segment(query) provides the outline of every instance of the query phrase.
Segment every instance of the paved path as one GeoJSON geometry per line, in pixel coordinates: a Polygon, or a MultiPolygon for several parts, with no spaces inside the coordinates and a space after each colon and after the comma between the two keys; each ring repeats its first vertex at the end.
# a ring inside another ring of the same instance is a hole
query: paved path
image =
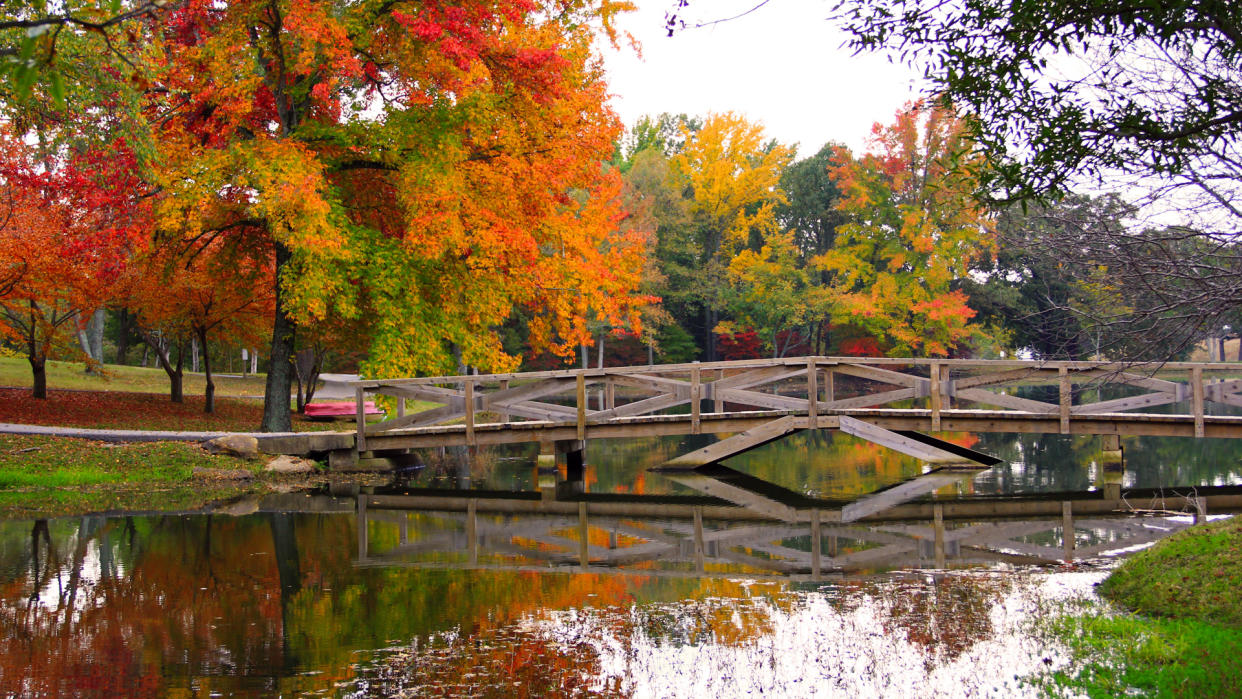
{"type": "Polygon", "coordinates": [[[317,389],[314,396],[314,401],[327,400],[340,400],[347,399],[352,400],[356,398],[354,388],[349,386],[348,382],[360,380],[357,374],[346,374],[324,373],[319,376],[324,385],[317,389]]]}

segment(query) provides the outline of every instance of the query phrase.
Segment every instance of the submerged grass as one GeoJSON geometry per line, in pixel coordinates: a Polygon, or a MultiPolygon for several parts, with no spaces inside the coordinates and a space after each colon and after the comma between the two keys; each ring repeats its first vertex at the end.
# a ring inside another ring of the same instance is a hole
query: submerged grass
{"type": "Polygon", "coordinates": [[[198,508],[215,501],[266,489],[266,479],[259,471],[262,464],[208,454],[195,445],[180,443],[149,443],[117,445],[55,437],[0,435],[0,518],[26,518],[62,516],[110,510],[174,510],[198,508]],[[257,477],[247,481],[221,480],[194,476],[194,468],[251,470],[257,477]]]}
{"type": "Polygon", "coordinates": [[[1053,617],[1045,629],[1070,652],[1073,661],[1069,668],[1038,679],[1047,694],[1082,693],[1092,697],[1136,696],[1155,697],[1242,697],[1242,598],[1236,592],[1242,588],[1242,519],[1236,517],[1192,527],[1126,559],[1099,587],[1100,594],[1126,613],[1118,613],[1102,604],[1083,613],[1053,617]]]}

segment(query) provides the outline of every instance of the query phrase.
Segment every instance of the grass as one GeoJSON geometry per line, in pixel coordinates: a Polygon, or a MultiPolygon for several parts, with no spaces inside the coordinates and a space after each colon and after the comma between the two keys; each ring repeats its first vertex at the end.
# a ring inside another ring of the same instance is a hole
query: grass
{"type": "Polygon", "coordinates": [[[1127,613],[1117,614],[1097,609],[1082,614],[1056,617],[1048,623],[1051,634],[1069,649],[1074,661],[1070,668],[1038,680],[1048,694],[1082,693],[1092,697],[1135,696],[1160,697],[1242,697],[1242,614],[1242,518],[1235,517],[1192,527],[1126,559],[1099,587],[1100,594],[1127,613]]]}
{"type": "Polygon", "coordinates": [[[1071,670],[1055,673],[1043,684],[1050,695],[1068,691],[1093,697],[1139,696],[1150,697],[1242,697],[1242,666],[1237,660],[1242,653],[1242,630],[1189,619],[1153,619],[1142,617],[1095,614],[1078,617],[1063,617],[1053,622],[1052,630],[1069,648],[1076,661],[1071,670]]]}
{"type": "MultiPolygon", "coordinates": [[[[92,390],[149,393],[169,395],[169,379],[163,369],[107,365],[102,375],[85,374],[82,362],[48,361],[47,366],[48,389],[77,390],[92,390]]],[[[263,396],[266,374],[253,374],[243,377],[213,376],[217,396],[263,396]]],[[[30,367],[26,359],[0,356],[0,386],[21,387],[29,388],[34,384],[30,367]]],[[[204,394],[205,378],[200,374],[190,374],[187,369],[184,379],[184,390],[187,396],[204,394]]]]}
{"type": "Polygon", "coordinates": [[[73,439],[37,436],[0,435],[0,518],[25,518],[65,516],[110,510],[171,510],[196,509],[214,501],[265,490],[274,478],[260,472],[261,463],[208,454],[196,445],[180,443],[151,443],[116,445],[73,439]],[[246,469],[256,472],[256,478],[249,481],[232,481],[193,476],[194,468],[225,469],[246,469]]]}
{"type": "Polygon", "coordinates": [[[1242,518],[1232,517],[1187,529],[1130,558],[1102,583],[1100,591],[1103,596],[1124,608],[1146,616],[1191,619],[1242,628],[1242,548],[1242,518]]]}
{"type": "MultiPolygon", "coordinates": [[[[215,414],[204,414],[202,396],[186,396],[184,404],[172,403],[166,394],[151,394],[105,391],[63,391],[50,390],[48,399],[35,399],[24,389],[0,388],[0,422],[101,429],[134,429],[145,430],[250,432],[258,430],[262,417],[262,401],[233,398],[217,398],[215,414]]],[[[353,422],[316,422],[295,414],[293,418],[294,431],[350,430],[353,422]]]]}

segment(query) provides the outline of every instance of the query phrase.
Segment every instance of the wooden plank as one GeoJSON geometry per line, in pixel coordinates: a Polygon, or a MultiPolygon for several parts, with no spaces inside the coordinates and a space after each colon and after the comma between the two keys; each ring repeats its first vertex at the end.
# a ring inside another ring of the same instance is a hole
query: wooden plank
{"type": "Polygon", "coordinates": [[[884,383],[915,388],[919,388],[926,385],[927,381],[919,377],[894,371],[856,364],[839,364],[834,371],[841,373],[884,383]]]}
{"type": "Polygon", "coordinates": [[[670,393],[688,396],[689,392],[689,383],[682,380],[663,377],[643,375],[619,375],[610,378],[617,384],[658,393],[670,393]]]}
{"type": "Polygon", "coordinates": [[[1194,420],[1194,436],[1198,438],[1203,437],[1205,432],[1204,425],[1204,390],[1202,368],[1196,367],[1191,369],[1191,379],[1190,377],[1192,396],[1192,413],[1194,420]]]}
{"type": "Polygon", "coordinates": [[[661,469],[664,476],[673,481],[707,495],[720,498],[767,517],[788,522],[796,522],[798,518],[797,510],[793,507],[756,491],[741,487],[734,483],[692,471],[672,472],[665,469],[661,469]]]}
{"type": "Polygon", "coordinates": [[[896,433],[867,422],[848,416],[840,416],[840,431],[889,448],[930,463],[943,464],[955,464],[964,462],[963,457],[911,438],[896,433]]]}
{"type": "Polygon", "coordinates": [[[1179,396],[1179,400],[1184,400],[1187,394],[1185,384],[1126,372],[1116,375],[1116,380],[1120,383],[1149,389],[1154,392],[1169,393],[1179,396]]]}
{"type": "Polygon", "coordinates": [[[693,469],[701,466],[718,462],[724,459],[760,446],[797,430],[794,416],[786,416],[771,421],[708,446],[675,458],[661,465],[659,469],[693,469]]]}
{"type": "Polygon", "coordinates": [[[688,393],[685,397],[666,394],[624,404],[607,411],[591,415],[591,422],[600,422],[615,418],[640,416],[688,403],[690,399],[688,393]]]}
{"type": "Polygon", "coordinates": [[[1036,413],[1054,413],[1058,411],[1058,406],[1045,402],[997,393],[987,389],[964,389],[957,387],[953,392],[954,396],[959,399],[975,403],[1036,413]]]}
{"type": "Polygon", "coordinates": [[[784,396],[741,389],[723,389],[717,393],[731,403],[782,410],[792,410],[801,411],[806,409],[806,400],[784,396]]]}
{"type": "Polygon", "coordinates": [[[937,432],[941,430],[941,413],[942,391],[940,371],[942,366],[938,363],[932,363],[929,368],[930,397],[929,395],[931,413],[932,431],[937,432]]]}
{"type": "Polygon", "coordinates": [[[960,389],[999,385],[1030,380],[1034,377],[1045,376],[1056,376],[1056,371],[1047,369],[1037,365],[1026,368],[1017,369],[1001,372],[959,378],[955,380],[955,385],[960,389]]]}
{"type": "Polygon", "coordinates": [[[455,406],[443,406],[438,408],[427,410],[367,426],[367,434],[374,435],[399,429],[410,429],[433,425],[449,420],[456,419],[463,415],[463,411],[455,406]]]}
{"type": "Polygon", "coordinates": [[[1141,395],[1072,406],[1071,415],[1098,414],[1102,413],[1119,412],[1140,408],[1164,405],[1179,402],[1177,396],[1171,393],[1151,393],[1141,395]]]}
{"type": "Polygon", "coordinates": [[[869,408],[891,402],[919,397],[927,394],[921,393],[918,389],[909,388],[889,391],[853,398],[836,400],[826,404],[821,405],[821,409],[839,410],[857,408],[869,408]]]}
{"type": "Polygon", "coordinates": [[[792,369],[786,366],[782,365],[742,373],[722,379],[717,383],[717,389],[745,389],[779,381],[795,376],[802,372],[802,368],[792,369]]]}
{"type": "Polygon", "coordinates": [[[865,496],[843,507],[841,511],[841,521],[846,523],[883,512],[908,501],[952,484],[973,478],[984,469],[977,469],[970,471],[946,470],[936,470],[880,491],[865,496]]]}
{"type": "Polygon", "coordinates": [[[725,374],[723,369],[716,369],[714,380],[711,385],[711,390],[713,401],[713,412],[718,413],[724,412],[724,401],[719,394],[720,381],[724,378],[725,374]]]}
{"type": "Polygon", "coordinates": [[[516,403],[523,403],[558,394],[568,391],[570,387],[576,385],[576,380],[565,379],[534,382],[515,387],[509,387],[508,381],[502,381],[500,390],[484,395],[482,402],[482,409],[491,410],[499,410],[516,403]]]}
{"type": "Polygon", "coordinates": [[[1072,385],[1069,380],[1067,367],[1061,366],[1058,371],[1060,434],[1069,434],[1070,413],[1072,398],[1072,385]]]}

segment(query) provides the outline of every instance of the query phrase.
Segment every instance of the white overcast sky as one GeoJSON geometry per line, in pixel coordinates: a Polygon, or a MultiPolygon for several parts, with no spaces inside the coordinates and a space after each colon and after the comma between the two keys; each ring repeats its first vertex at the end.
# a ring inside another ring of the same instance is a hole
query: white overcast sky
{"type": "MultiPolygon", "coordinates": [[[[859,153],[874,122],[890,123],[899,107],[918,96],[919,81],[916,71],[873,54],[855,56],[841,47],[844,37],[825,21],[833,2],[817,0],[771,0],[745,17],[703,28],[688,27],[669,38],[664,29],[664,13],[674,6],[674,0],[635,0],[640,9],[621,18],[618,24],[642,43],[642,59],[626,46],[620,51],[603,48],[615,108],[628,128],[642,116],[664,112],[694,115],[731,111],[763,124],[768,136],[788,144],[799,143],[799,157],[810,157],[827,141],[841,142],[859,153]]],[[[755,6],[759,0],[693,0],[683,14],[688,23],[735,16],[755,6]]]]}

